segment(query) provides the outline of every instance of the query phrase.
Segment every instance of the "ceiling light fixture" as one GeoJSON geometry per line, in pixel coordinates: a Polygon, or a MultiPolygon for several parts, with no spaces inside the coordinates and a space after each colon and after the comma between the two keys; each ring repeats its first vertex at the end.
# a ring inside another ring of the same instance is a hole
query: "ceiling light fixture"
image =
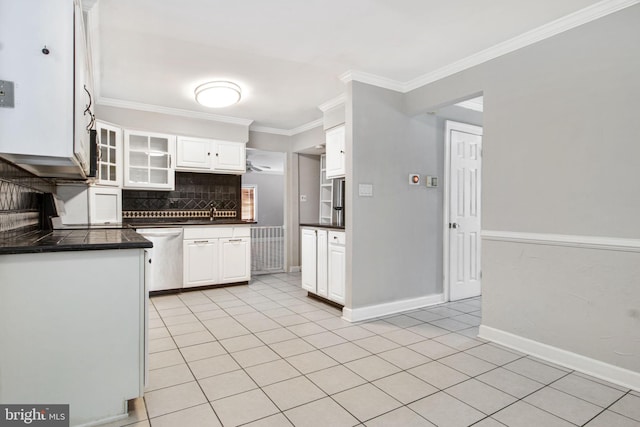
{"type": "Polygon", "coordinates": [[[241,100],[241,88],[235,83],[227,81],[212,81],[198,86],[195,90],[195,97],[197,102],[204,106],[212,108],[219,108],[229,106],[235,104],[241,100]]]}

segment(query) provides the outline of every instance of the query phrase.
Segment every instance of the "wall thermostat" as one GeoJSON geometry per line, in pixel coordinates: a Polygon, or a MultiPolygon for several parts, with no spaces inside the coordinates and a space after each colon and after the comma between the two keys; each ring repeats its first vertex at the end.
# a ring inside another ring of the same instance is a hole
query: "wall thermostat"
{"type": "Polygon", "coordinates": [[[409,184],[412,185],[420,185],[422,181],[420,174],[410,174],[409,177],[409,184]]]}

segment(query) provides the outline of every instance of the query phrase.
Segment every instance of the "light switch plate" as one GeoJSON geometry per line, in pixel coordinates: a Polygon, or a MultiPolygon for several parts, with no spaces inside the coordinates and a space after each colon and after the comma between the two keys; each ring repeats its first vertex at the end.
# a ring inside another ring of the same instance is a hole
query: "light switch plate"
{"type": "Polygon", "coordinates": [[[14,94],[15,94],[14,86],[14,82],[8,81],[0,80],[0,107],[10,108],[14,108],[15,104],[14,94]]]}
{"type": "Polygon", "coordinates": [[[359,196],[364,197],[373,197],[373,185],[371,184],[359,184],[359,196]]]}
{"type": "Polygon", "coordinates": [[[307,196],[305,195],[300,195],[300,202],[306,202],[307,200],[307,196]]]}

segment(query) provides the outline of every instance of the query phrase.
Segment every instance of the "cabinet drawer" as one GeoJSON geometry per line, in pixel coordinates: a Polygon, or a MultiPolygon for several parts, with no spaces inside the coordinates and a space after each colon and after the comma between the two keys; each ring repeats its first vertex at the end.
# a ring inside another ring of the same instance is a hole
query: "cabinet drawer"
{"type": "Polygon", "coordinates": [[[234,227],[233,230],[233,237],[250,237],[250,227],[248,226],[243,226],[241,227],[234,227]]]}
{"type": "Polygon", "coordinates": [[[184,227],[184,240],[210,239],[211,238],[227,238],[234,237],[233,232],[233,227],[224,227],[213,226],[209,227],[184,227]]]}
{"type": "Polygon", "coordinates": [[[329,231],[328,236],[329,244],[332,244],[345,245],[346,240],[346,236],[345,232],[343,232],[329,231]]]}

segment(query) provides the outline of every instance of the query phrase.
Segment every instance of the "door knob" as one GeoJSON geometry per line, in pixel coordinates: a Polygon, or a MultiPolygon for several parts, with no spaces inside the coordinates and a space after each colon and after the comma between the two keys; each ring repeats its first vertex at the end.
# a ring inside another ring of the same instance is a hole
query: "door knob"
{"type": "Polygon", "coordinates": [[[451,230],[451,228],[455,229],[459,228],[459,224],[455,223],[449,223],[449,227],[451,230]]]}

